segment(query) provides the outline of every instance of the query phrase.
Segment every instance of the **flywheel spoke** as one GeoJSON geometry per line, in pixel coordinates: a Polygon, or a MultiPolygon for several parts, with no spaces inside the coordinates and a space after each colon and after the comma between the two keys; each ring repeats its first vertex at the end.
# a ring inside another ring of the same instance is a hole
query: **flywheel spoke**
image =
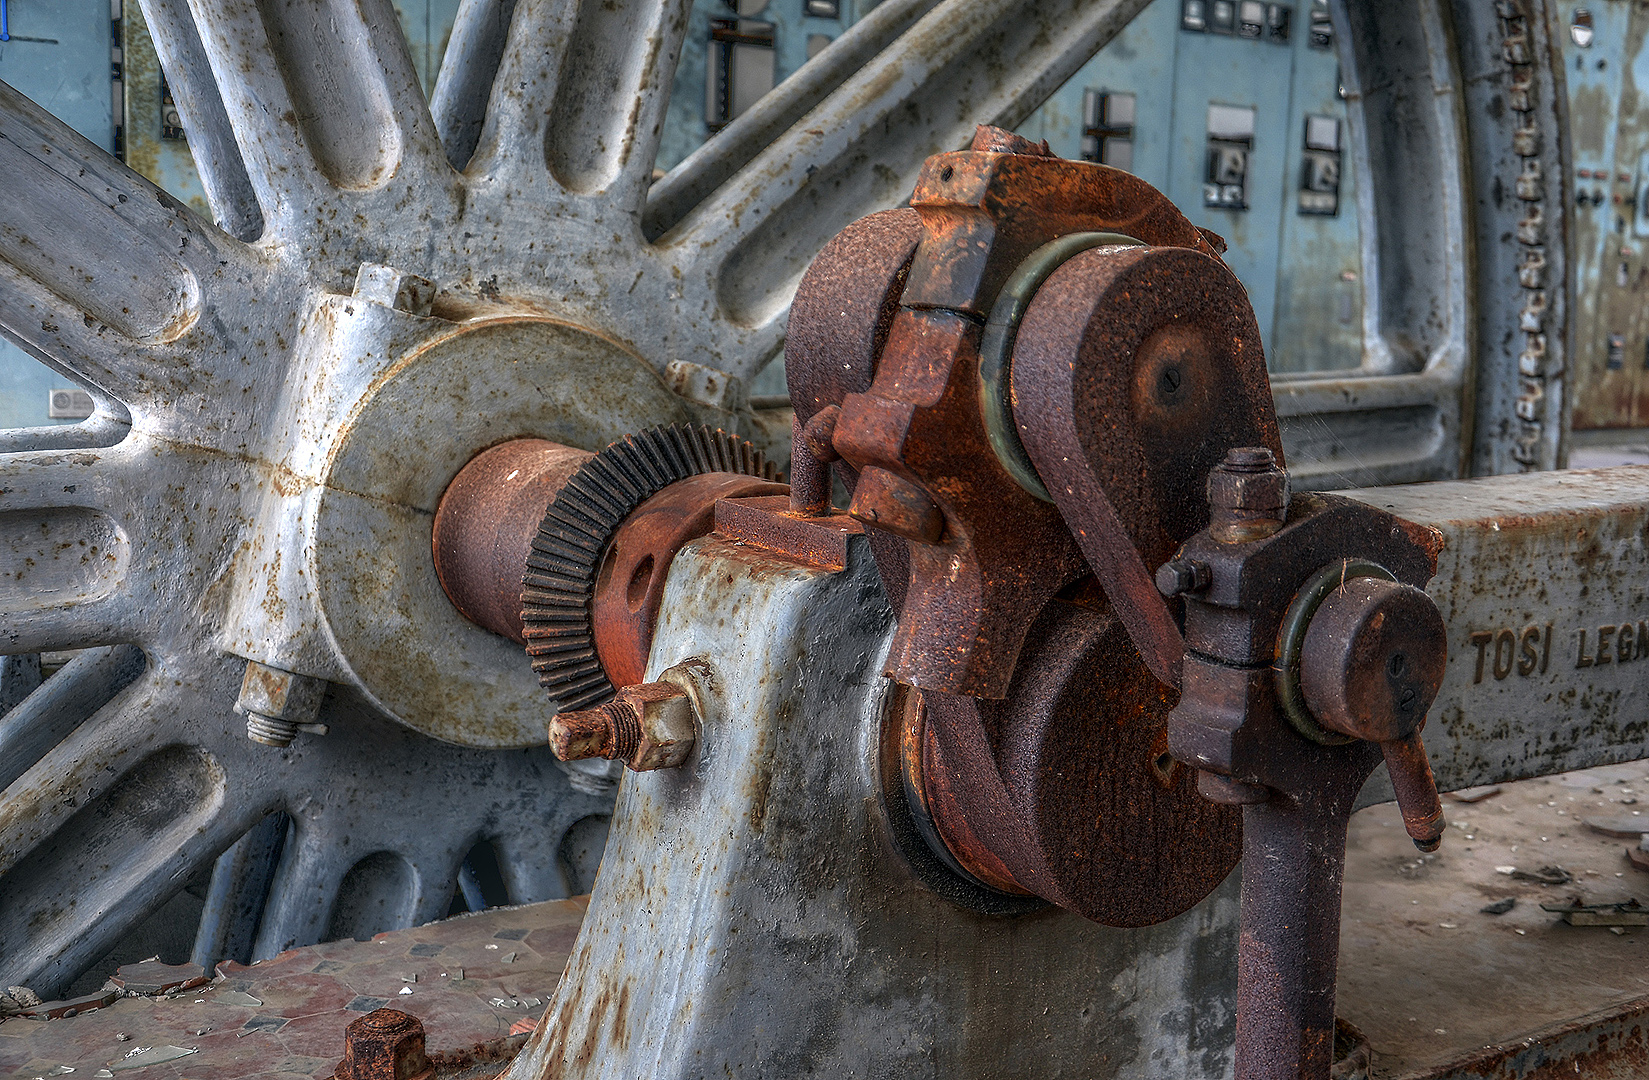
{"type": "Polygon", "coordinates": [[[480,165],[506,185],[536,183],[546,167],[563,191],[599,198],[623,210],[638,211],[650,179],[675,66],[687,22],[688,0],[521,0],[495,83],[487,132],[483,134],[480,165]]]}
{"type": "Polygon", "coordinates": [[[860,216],[898,203],[907,196],[927,156],[966,146],[978,122],[1013,128],[1143,9],[1149,0],[945,0],[818,105],[657,241],[674,252],[691,287],[710,290],[721,313],[746,332],[740,352],[728,358],[723,369],[750,379],[777,349],[791,296],[810,259],[832,235],[860,216]]]}
{"type": "Polygon", "coordinates": [[[203,280],[245,269],[247,260],[240,246],[12,88],[0,82],[0,176],[6,176],[7,194],[0,202],[0,326],[23,344],[128,402],[144,395],[144,353],[181,337],[199,320],[203,305],[203,280]]]}
{"type": "Polygon", "coordinates": [[[306,236],[319,243],[337,240],[334,209],[350,193],[374,191],[394,180],[398,189],[411,185],[434,170],[449,171],[390,0],[364,0],[360,4],[266,0],[263,4],[192,4],[203,47],[264,216],[283,238],[306,236]]]}
{"type": "Polygon", "coordinates": [[[186,0],[140,0],[143,14],[187,130],[193,159],[208,202],[224,230],[244,241],[256,240],[263,231],[263,217],[205,54],[198,31],[186,0]]]}
{"type": "Polygon", "coordinates": [[[205,866],[261,815],[256,788],[244,784],[232,794],[223,762],[208,748],[190,744],[184,723],[209,701],[165,671],[153,670],[122,692],[8,788],[0,802],[0,979],[52,995],[205,866]]]}
{"type": "Polygon", "coordinates": [[[454,168],[463,171],[474,154],[486,120],[487,106],[509,35],[517,0],[461,0],[431,100],[431,111],[449,161],[454,168]]]}
{"type": "Polygon", "coordinates": [[[130,645],[85,649],[20,703],[0,716],[0,791],[6,788],[142,673],[145,665],[142,651],[130,645]]]}
{"type": "Polygon", "coordinates": [[[768,93],[680,163],[647,191],[644,227],[649,238],[655,238],[676,224],[687,212],[711,194],[804,115],[936,6],[939,0],[885,0],[840,35],[818,55],[768,93]]]}
{"type": "MultiPolygon", "coordinates": [[[[59,450],[0,455],[0,579],[0,610],[7,614],[0,626],[0,653],[30,652],[109,645],[144,639],[164,622],[164,615],[133,601],[140,582],[151,581],[152,561],[143,557],[154,526],[141,499],[151,491],[144,457],[133,442],[106,449],[59,450]]],[[[176,540],[168,536],[162,546],[170,548],[176,540]]]]}

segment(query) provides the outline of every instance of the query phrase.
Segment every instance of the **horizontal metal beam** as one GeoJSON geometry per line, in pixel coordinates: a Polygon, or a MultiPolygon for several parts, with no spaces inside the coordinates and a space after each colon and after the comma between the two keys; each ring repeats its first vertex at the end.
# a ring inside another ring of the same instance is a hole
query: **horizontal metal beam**
{"type": "MultiPolygon", "coordinates": [[[[1355,490],[1342,493],[1440,531],[1445,539],[1436,575],[1428,588],[1449,627],[1449,656],[1443,685],[1423,735],[1440,789],[1448,790],[1649,757],[1649,465],[1355,490]]],[[[1381,801],[1372,789],[1384,776],[1377,776],[1363,802],[1381,801]]]]}

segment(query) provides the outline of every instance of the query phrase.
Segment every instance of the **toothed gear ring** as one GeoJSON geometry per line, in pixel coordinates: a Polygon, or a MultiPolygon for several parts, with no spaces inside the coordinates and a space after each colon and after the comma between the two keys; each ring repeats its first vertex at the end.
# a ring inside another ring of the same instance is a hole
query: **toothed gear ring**
{"type": "Polygon", "coordinates": [[[702,474],[730,473],[770,480],[781,479],[776,467],[749,443],[706,425],[691,426],[679,424],[646,429],[609,445],[577,470],[548,508],[528,555],[522,600],[526,648],[540,683],[564,710],[586,708],[607,700],[617,692],[597,654],[592,615],[595,582],[608,544],[629,515],[650,498],[677,482],[702,474]]]}

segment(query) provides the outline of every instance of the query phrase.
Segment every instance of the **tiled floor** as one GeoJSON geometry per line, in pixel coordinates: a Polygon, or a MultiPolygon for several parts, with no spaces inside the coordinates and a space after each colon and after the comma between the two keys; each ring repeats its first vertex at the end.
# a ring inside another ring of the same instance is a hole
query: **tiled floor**
{"type": "Polygon", "coordinates": [[[431,1055],[507,1056],[525,1036],[510,1037],[512,1025],[541,1015],[563,969],[588,901],[587,897],[515,908],[501,908],[380,936],[369,942],[345,941],[293,950],[254,966],[220,965],[218,978],[210,984],[172,995],[123,997],[107,1008],[49,1021],[15,1018],[0,1022],[0,1077],[35,1078],[73,1074],[75,1079],[131,1074],[132,1080],[290,1080],[330,1077],[343,1052],[344,1027],[358,1016],[387,1004],[422,1019],[431,1055]],[[154,1060],[175,1053],[166,1047],[195,1051],[170,1061],[154,1060]]]}

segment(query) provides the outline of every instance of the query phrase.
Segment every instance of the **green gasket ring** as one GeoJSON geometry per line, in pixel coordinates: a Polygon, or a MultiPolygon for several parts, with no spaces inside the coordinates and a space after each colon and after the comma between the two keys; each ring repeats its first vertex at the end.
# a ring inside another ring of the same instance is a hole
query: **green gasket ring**
{"type": "Polygon", "coordinates": [[[1299,663],[1306,631],[1313,616],[1329,593],[1349,580],[1364,577],[1396,582],[1397,578],[1390,571],[1376,563],[1361,559],[1342,559],[1323,567],[1302,585],[1287,610],[1279,631],[1276,658],[1272,667],[1278,699],[1287,720],[1303,737],[1322,745],[1343,745],[1357,740],[1323,728],[1311,714],[1304,700],[1299,680],[1299,663]]]}
{"type": "Polygon", "coordinates": [[[1022,444],[1013,421],[1010,397],[1011,359],[1020,321],[1038,289],[1055,270],[1075,254],[1101,246],[1145,246],[1141,240],[1115,232],[1081,232],[1063,235],[1039,247],[1023,260],[1008,278],[991,309],[981,340],[979,373],[981,408],[987,437],[1000,464],[1027,491],[1045,502],[1053,501],[1022,444]]]}

